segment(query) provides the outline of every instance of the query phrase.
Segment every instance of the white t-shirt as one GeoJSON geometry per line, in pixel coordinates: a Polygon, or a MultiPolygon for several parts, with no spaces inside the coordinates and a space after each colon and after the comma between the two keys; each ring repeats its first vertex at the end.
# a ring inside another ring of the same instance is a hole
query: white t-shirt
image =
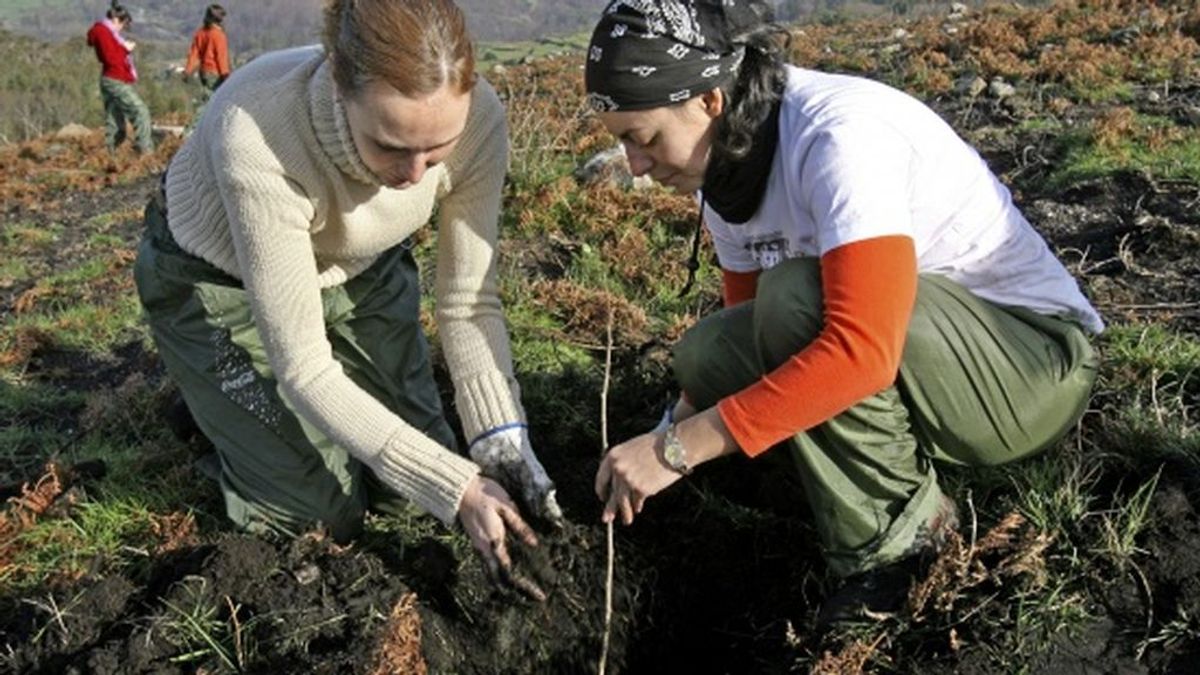
{"type": "Polygon", "coordinates": [[[850,242],[892,235],[910,236],[915,244],[919,272],[943,275],[989,301],[1075,320],[1090,332],[1099,333],[1105,326],[1072,277],[1016,207],[1007,188],[992,174],[981,157],[931,109],[904,93],[872,80],[790,67],[779,120],[779,141],[764,199],[755,215],[744,224],[729,224],[708,206],[704,213],[722,268],[739,273],[765,269],[791,257],[818,256],[850,242]]]}

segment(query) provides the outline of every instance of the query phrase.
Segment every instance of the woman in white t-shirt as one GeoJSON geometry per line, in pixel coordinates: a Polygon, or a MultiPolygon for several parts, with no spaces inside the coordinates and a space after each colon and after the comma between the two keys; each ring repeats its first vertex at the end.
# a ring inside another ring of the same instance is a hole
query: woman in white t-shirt
{"type": "Polygon", "coordinates": [[[725,308],[691,328],[676,348],[673,367],[683,395],[657,430],[613,447],[599,469],[595,486],[607,519],[630,523],[647,500],[707,460],[740,451],[752,457],[785,442],[794,459],[830,568],[847,582],[822,608],[821,625],[856,619],[867,609],[886,609],[898,602],[920,561],[956,523],[954,503],[940,490],[931,458],[968,465],[994,465],[1030,456],[1055,443],[1081,417],[1095,377],[1096,359],[1085,335],[1103,330],[1102,320],[981,158],[933,111],[902,92],[866,79],[828,74],[784,65],[778,30],[762,2],[623,0],[609,3],[593,35],[586,68],[587,91],[600,120],[624,143],[633,172],[697,197],[723,269],[725,308]]]}

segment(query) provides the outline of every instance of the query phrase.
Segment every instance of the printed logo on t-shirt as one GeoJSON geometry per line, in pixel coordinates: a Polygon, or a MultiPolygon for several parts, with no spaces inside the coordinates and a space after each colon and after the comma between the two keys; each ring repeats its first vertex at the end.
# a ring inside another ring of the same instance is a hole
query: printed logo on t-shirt
{"type": "Polygon", "coordinates": [[[790,257],[790,247],[788,241],[781,232],[778,231],[755,237],[744,244],[746,249],[754,259],[760,269],[767,270],[784,261],[790,257]]]}

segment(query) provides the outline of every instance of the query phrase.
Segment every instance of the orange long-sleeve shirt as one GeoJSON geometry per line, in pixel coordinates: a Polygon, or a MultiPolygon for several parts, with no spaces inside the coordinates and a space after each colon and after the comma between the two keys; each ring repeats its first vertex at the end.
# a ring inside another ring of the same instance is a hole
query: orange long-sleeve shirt
{"type": "MultiPolygon", "coordinates": [[[[850,243],[827,252],[821,259],[821,270],[825,325],[815,340],[757,382],[717,403],[720,415],[743,451],[753,457],[788,437],[815,426],[892,384],[897,374],[917,289],[917,261],[913,240],[905,236],[886,236],[850,243]]],[[[733,304],[754,297],[757,272],[724,274],[726,304],[733,304]]]]}
{"type": "Polygon", "coordinates": [[[198,69],[205,73],[214,73],[222,77],[228,76],[230,72],[227,38],[221,26],[214,25],[209,27],[202,27],[195,32],[185,67],[185,74],[190,75],[198,69]]]}

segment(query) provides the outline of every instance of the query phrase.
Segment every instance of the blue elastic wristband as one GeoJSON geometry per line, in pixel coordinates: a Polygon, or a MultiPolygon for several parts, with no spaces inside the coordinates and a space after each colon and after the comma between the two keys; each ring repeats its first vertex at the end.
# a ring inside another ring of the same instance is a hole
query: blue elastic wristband
{"type": "Polygon", "coordinates": [[[478,442],[484,439],[504,431],[515,428],[528,428],[527,423],[517,422],[502,425],[489,430],[479,435],[469,443],[469,447],[473,447],[478,442]]]}

